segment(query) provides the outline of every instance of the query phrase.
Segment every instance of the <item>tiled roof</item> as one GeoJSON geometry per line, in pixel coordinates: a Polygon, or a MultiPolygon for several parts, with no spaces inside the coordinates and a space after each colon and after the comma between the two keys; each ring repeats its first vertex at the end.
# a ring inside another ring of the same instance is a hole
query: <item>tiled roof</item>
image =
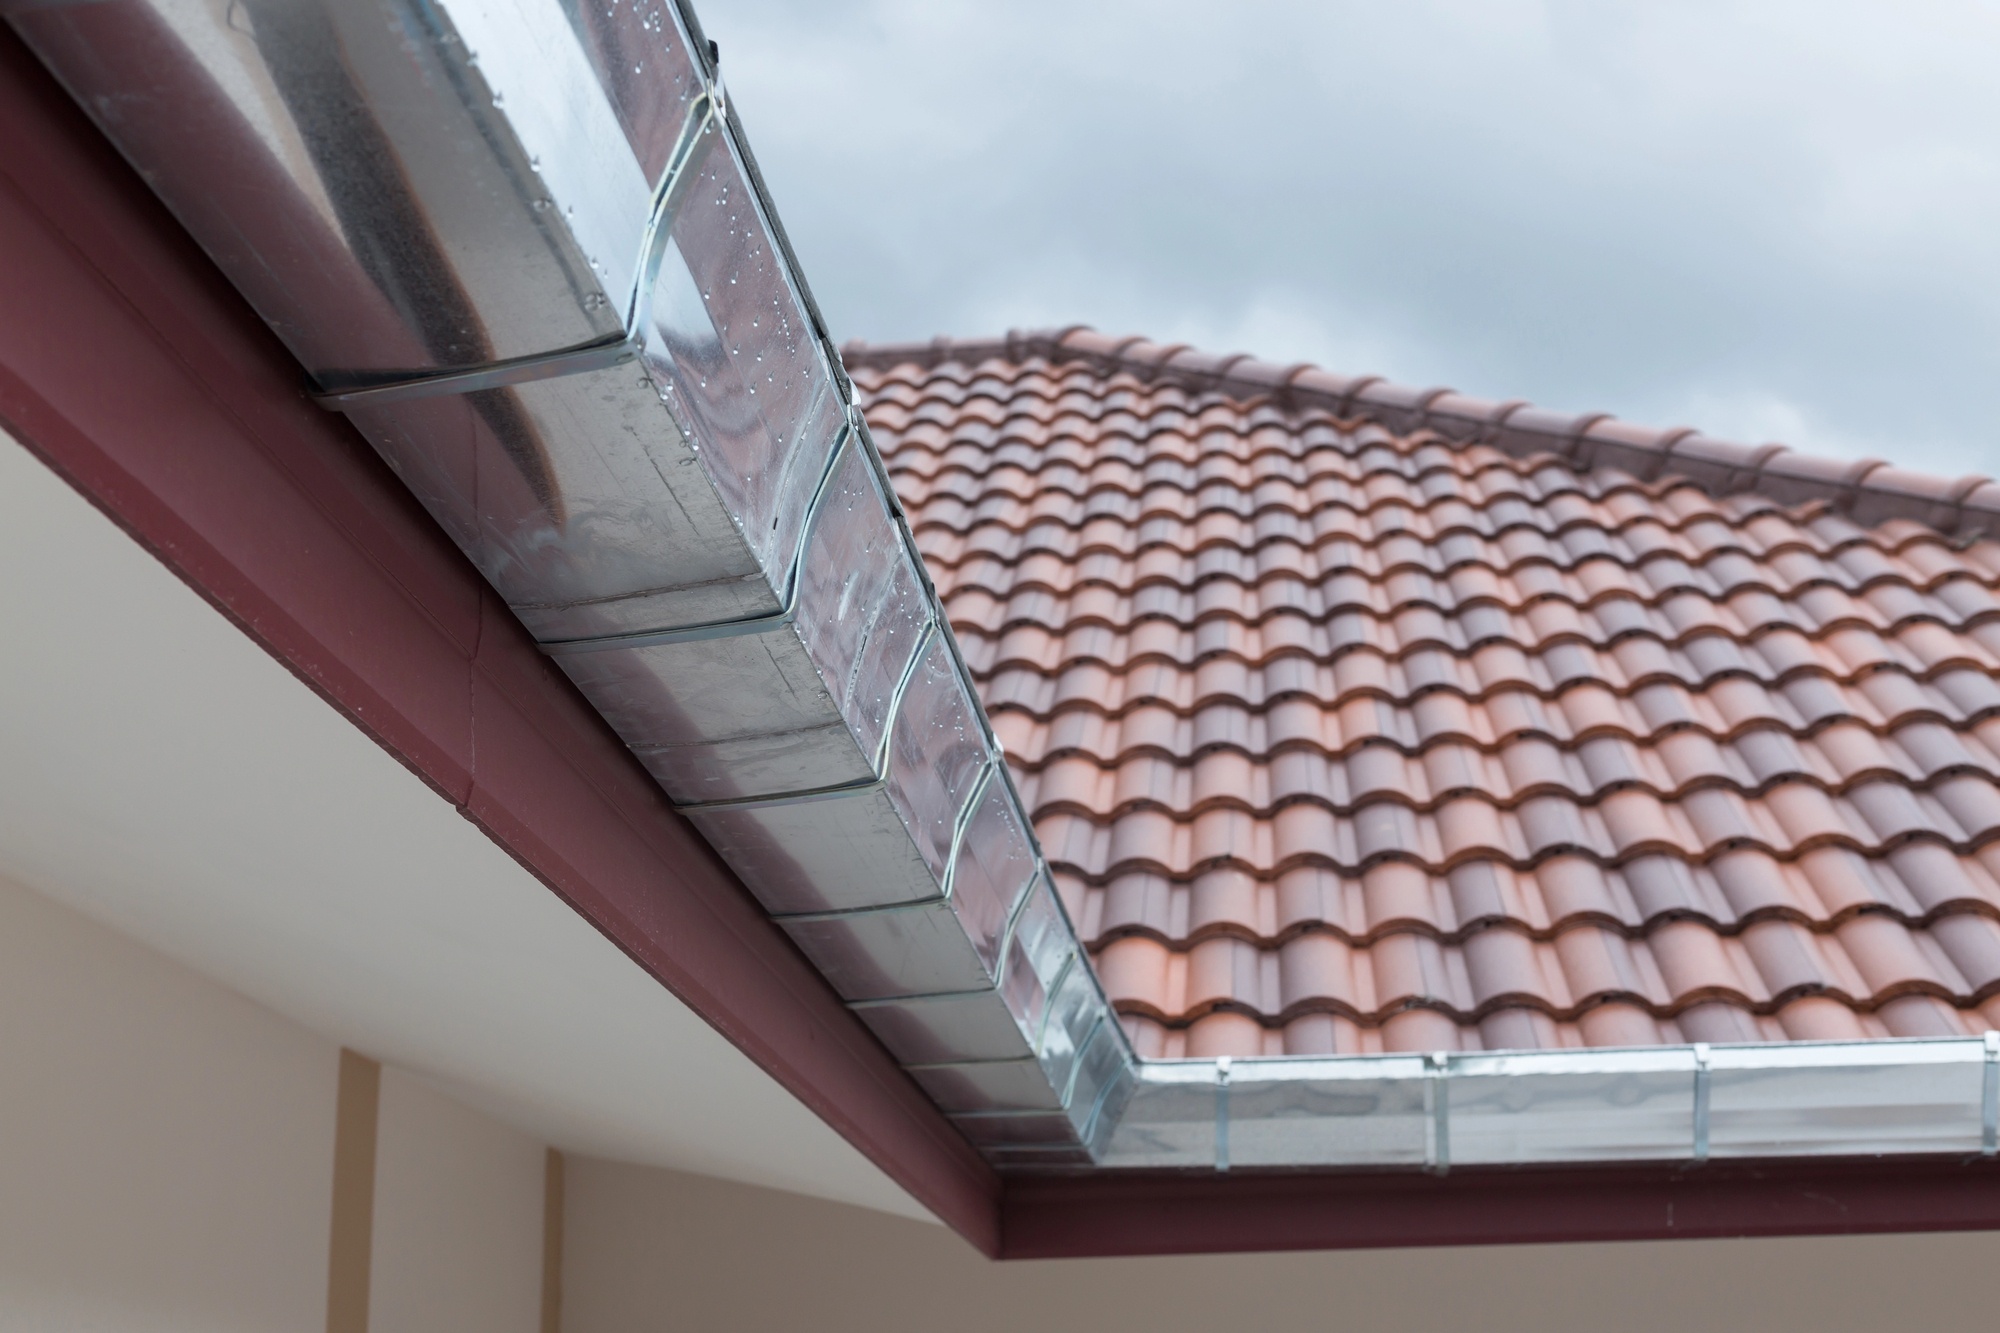
{"type": "Polygon", "coordinates": [[[1141,1053],[1166,1056],[1834,1038],[1976,1032],[2000,1024],[2000,548],[2000,485],[1939,479],[1384,385],[1070,332],[983,342],[849,347],[848,365],[1074,918],[1141,1053]]]}

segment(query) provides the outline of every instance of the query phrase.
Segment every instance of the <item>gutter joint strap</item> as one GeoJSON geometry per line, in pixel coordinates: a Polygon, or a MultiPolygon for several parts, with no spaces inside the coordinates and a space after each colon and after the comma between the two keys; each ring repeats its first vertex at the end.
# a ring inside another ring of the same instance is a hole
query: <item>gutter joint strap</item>
{"type": "Polygon", "coordinates": [[[1219,1174],[1230,1171],[1230,1100],[1231,1056],[1224,1055],[1216,1059],[1216,1092],[1215,1169],[1219,1174]]]}
{"type": "Polygon", "coordinates": [[[1426,1056],[1427,1072],[1425,1087],[1428,1116],[1427,1124],[1425,1171],[1441,1176],[1450,1173],[1449,1108],[1448,1080],[1450,1076],[1450,1054],[1444,1051],[1435,1051],[1426,1056]]]}
{"type": "Polygon", "coordinates": [[[1693,1136],[1691,1164],[1700,1165],[1708,1160],[1710,1149],[1710,1091],[1711,1087],[1710,1050],[1708,1043],[1694,1043],[1692,1050],[1695,1066],[1693,1117],[1693,1136]]]}
{"type": "Polygon", "coordinates": [[[1982,1140],[1981,1155],[1990,1158],[2000,1155],[2000,1031],[1988,1029],[1983,1035],[1984,1055],[1982,1089],[1982,1140]]]}

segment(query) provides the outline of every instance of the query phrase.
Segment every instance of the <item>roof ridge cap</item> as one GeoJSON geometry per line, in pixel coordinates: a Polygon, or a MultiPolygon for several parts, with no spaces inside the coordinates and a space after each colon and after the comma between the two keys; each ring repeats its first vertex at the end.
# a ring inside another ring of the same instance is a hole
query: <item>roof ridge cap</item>
{"type": "Polygon", "coordinates": [[[1614,466],[1650,481],[1672,471],[1717,497],[1753,490],[1788,506],[1819,500],[1864,526],[1905,517],[1964,537],[2000,534],[2000,484],[1977,474],[1955,479],[1902,469],[1872,458],[1858,462],[1800,453],[1780,444],[1749,445],[1710,437],[1690,427],[1650,428],[1623,422],[1607,413],[1560,413],[1518,400],[1491,402],[1444,388],[1418,389],[1391,383],[1380,376],[1342,376],[1307,363],[1281,365],[1241,353],[1218,356],[1178,344],[1159,344],[1139,336],[1112,338],[1082,324],[1053,329],[1009,330],[1002,338],[937,338],[924,342],[848,342],[839,349],[848,369],[884,369],[911,362],[926,369],[998,359],[1020,366],[1038,357],[1055,365],[1088,362],[1107,375],[1123,371],[1149,384],[1176,383],[1194,392],[1217,392],[1246,401],[1265,397],[1292,412],[1318,406],[1340,417],[1359,416],[1403,435],[1420,430],[1456,445],[1485,444],[1518,458],[1552,453],[1575,468],[1614,466]]]}

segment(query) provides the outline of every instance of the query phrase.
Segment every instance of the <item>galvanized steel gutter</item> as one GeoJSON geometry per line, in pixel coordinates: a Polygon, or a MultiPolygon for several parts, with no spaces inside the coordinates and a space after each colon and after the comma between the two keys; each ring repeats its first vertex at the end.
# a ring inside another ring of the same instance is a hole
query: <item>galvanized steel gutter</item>
{"type": "Polygon", "coordinates": [[[693,18],[669,5],[549,0],[60,0],[7,8],[10,20],[307,367],[324,404],[350,417],[809,958],[971,1140],[996,1158],[1090,1162],[1130,1080],[1130,1051],[1072,931],[840,364],[791,257],[693,18]]]}
{"type": "Polygon", "coordinates": [[[1141,1062],[1137,1086],[1100,1159],[1105,1167],[1415,1169],[1441,1174],[1456,1166],[1706,1161],[1810,1156],[1945,1155],[1993,1158],[2000,1149],[2000,1032],[1983,1037],[1707,1046],[1141,1062]]]}
{"type": "Polygon", "coordinates": [[[1806,1152],[1994,1152],[2000,1043],[1959,1042],[1137,1063],[1068,920],[844,373],[783,236],[691,13],[608,0],[34,0],[2,11],[311,372],[324,404],[347,413],[789,935],[973,1143],[999,1164],[1055,1166],[1410,1166],[1806,1152]]]}

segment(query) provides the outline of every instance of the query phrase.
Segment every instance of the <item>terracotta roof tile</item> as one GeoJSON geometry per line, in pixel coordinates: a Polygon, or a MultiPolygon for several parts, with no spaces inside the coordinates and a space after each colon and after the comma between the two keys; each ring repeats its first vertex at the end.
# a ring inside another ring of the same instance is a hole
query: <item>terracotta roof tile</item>
{"type": "Polygon", "coordinates": [[[1073,916],[1141,1052],[1165,1056],[1865,1037],[1979,1031],[2000,1018],[2000,548],[2000,486],[1928,478],[1463,397],[1073,333],[854,351],[850,371],[1073,916]]]}

